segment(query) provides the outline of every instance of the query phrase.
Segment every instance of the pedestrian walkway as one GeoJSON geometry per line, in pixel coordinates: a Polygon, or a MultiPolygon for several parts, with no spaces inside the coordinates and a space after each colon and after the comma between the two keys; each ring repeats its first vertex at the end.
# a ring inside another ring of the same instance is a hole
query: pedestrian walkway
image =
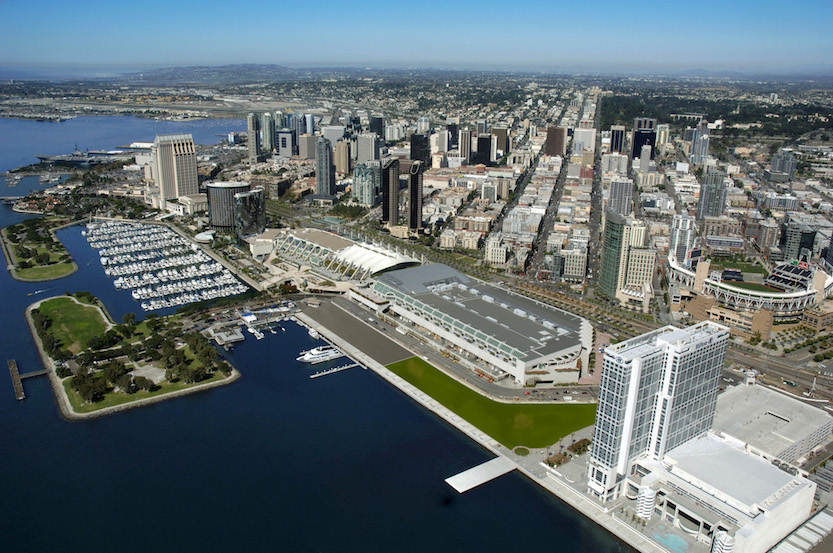
{"type": "Polygon", "coordinates": [[[813,548],[827,536],[833,529],[833,516],[824,510],[822,510],[813,517],[809,519],[795,530],[775,547],[771,549],[771,553],[793,553],[806,552],[813,548]]]}
{"type": "Polygon", "coordinates": [[[515,463],[504,457],[497,457],[491,460],[446,479],[445,481],[459,493],[463,493],[473,488],[483,484],[510,472],[518,467],[515,463]]]}

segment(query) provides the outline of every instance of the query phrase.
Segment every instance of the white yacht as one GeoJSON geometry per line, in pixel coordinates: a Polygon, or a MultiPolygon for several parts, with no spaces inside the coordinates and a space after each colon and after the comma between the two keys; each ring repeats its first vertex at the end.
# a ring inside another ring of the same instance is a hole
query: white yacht
{"type": "Polygon", "coordinates": [[[319,346],[307,351],[303,351],[300,356],[295,359],[298,361],[315,364],[331,360],[343,356],[343,354],[337,347],[330,345],[326,345],[324,346],[319,346]]]}

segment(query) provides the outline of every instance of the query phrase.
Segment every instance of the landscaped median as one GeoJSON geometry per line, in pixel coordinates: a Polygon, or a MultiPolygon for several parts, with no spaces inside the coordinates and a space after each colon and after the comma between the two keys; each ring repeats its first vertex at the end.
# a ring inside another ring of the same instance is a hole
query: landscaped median
{"type": "Polygon", "coordinates": [[[565,436],[595,423],[596,406],[592,404],[513,404],[494,401],[478,393],[445,374],[419,357],[413,357],[387,366],[386,368],[422,391],[453,412],[508,448],[523,446],[536,448],[550,446],[565,436]]]}

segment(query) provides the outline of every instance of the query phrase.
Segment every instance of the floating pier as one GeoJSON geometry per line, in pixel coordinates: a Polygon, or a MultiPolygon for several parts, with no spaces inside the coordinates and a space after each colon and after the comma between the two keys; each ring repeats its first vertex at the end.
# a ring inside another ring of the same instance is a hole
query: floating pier
{"type": "Polygon", "coordinates": [[[15,395],[18,400],[22,400],[26,398],[25,393],[23,387],[16,360],[9,360],[8,365],[14,389],[15,395]]]}
{"type": "Polygon", "coordinates": [[[350,364],[334,368],[323,371],[310,375],[309,379],[312,379],[324,376],[342,371],[358,366],[357,362],[350,364]]]}
{"type": "Polygon", "coordinates": [[[469,490],[514,470],[517,466],[511,461],[504,457],[498,457],[446,479],[445,481],[459,493],[463,493],[469,490]]]}

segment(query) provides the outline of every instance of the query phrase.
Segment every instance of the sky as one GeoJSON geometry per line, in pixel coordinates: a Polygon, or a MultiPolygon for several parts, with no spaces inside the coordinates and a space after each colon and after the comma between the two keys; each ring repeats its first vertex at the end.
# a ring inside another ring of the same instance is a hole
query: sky
{"type": "Polygon", "coordinates": [[[186,65],[218,65],[238,63],[272,63],[289,66],[418,67],[635,73],[646,72],[674,72],[693,69],[755,73],[788,73],[806,71],[833,75],[833,0],[756,1],[743,0],[585,1],[478,0],[473,2],[422,0],[412,2],[363,0],[310,2],[277,0],[228,1],[208,0],[144,0],[140,2],[41,0],[0,0],[0,70],[104,73],[186,65]]]}

